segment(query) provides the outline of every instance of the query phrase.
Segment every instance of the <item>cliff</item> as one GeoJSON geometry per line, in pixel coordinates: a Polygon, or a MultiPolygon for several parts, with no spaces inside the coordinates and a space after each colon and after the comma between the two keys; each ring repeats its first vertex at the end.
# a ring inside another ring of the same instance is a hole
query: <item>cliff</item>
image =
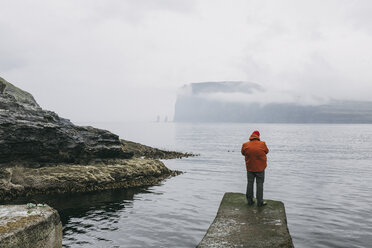
{"type": "Polygon", "coordinates": [[[1,78],[0,79],[0,166],[9,166],[9,164],[20,164],[33,167],[49,165],[55,163],[78,163],[89,162],[95,159],[118,158],[130,158],[134,154],[124,151],[118,136],[108,131],[89,127],[83,127],[74,125],[67,119],[62,118],[52,111],[43,110],[36,102],[32,95],[18,88],[1,78]]]}
{"type": "Polygon", "coordinates": [[[257,84],[246,82],[207,82],[205,83],[194,83],[183,87],[178,94],[175,109],[175,114],[174,121],[179,122],[239,122],[262,123],[372,123],[372,102],[362,101],[331,100],[325,103],[310,104],[306,104],[299,102],[276,101],[270,98],[270,94],[267,94],[264,88],[257,84]]]}

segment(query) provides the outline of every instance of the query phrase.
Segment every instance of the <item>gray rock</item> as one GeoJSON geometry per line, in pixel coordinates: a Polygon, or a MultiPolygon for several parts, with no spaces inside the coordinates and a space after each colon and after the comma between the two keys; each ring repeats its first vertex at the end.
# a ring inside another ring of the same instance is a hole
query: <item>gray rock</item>
{"type": "Polygon", "coordinates": [[[133,153],[134,157],[142,157],[156,159],[173,159],[178,158],[189,157],[198,156],[198,154],[189,153],[185,153],[173,151],[167,151],[155,148],[138,143],[132,141],[122,140],[121,141],[121,142],[124,147],[125,151],[127,151],[133,153]]]}
{"type": "Polygon", "coordinates": [[[87,163],[97,159],[124,158],[129,158],[133,156],[133,153],[124,151],[118,136],[108,131],[90,127],[77,126],[68,120],[60,117],[55,113],[51,111],[43,110],[37,103],[31,94],[18,88],[1,78],[0,79],[0,167],[8,167],[12,164],[34,167],[50,165],[54,163],[87,163]]]}
{"type": "Polygon", "coordinates": [[[0,248],[15,248],[19,247],[38,248],[58,248],[62,247],[62,225],[57,211],[47,206],[37,206],[29,207],[25,205],[5,205],[0,207],[0,248]]]}
{"type": "Polygon", "coordinates": [[[113,189],[124,189],[128,188],[148,186],[156,184],[168,177],[177,175],[181,172],[169,170],[161,161],[152,159],[132,158],[134,159],[110,159],[88,165],[72,164],[60,164],[55,166],[51,166],[36,168],[16,167],[6,168],[0,168],[0,203],[12,200],[18,197],[32,197],[36,195],[43,195],[63,193],[88,192],[113,189]]]}

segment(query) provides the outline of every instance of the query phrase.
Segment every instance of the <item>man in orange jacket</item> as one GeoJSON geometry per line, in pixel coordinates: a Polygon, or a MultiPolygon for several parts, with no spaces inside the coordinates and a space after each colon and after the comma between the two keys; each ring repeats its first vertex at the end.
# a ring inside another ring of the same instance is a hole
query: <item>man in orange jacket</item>
{"type": "Polygon", "coordinates": [[[259,131],[254,131],[250,137],[248,142],[244,143],[242,147],[241,152],[245,157],[246,168],[247,172],[247,181],[248,179],[246,194],[247,200],[249,205],[253,205],[253,188],[255,178],[256,180],[256,190],[257,206],[263,206],[267,204],[263,200],[263,186],[265,174],[265,169],[267,166],[267,159],[266,155],[269,151],[267,147],[265,142],[260,141],[260,135],[259,131]]]}

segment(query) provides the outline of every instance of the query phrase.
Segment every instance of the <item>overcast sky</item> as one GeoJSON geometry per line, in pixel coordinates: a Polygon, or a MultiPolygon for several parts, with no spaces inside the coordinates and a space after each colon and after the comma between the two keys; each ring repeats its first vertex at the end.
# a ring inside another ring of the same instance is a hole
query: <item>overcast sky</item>
{"type": "Polygon", "coordinates": [[[173,117],[177,89],[185,84],[193,82],[234,80],[256,82],[272,92],[289,92],[301,98],[372,100],[372,1],[352,0],[255,0],[223,0],[43,0],[0,0],[0,76],[19,87],[32,93],[43,108],[51,110],[75,122],[88,121],[154,121],[157,115],[173,117]]]}

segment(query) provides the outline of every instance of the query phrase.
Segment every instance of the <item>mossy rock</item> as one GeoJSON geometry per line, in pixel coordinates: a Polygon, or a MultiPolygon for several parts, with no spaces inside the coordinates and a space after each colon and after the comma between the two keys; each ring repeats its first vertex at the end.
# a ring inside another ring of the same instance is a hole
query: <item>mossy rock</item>
{"type": "Polygon", "coordinates": [[[15,98],[17,100],[16,101],[35,106],[39,107],[39,106],[32,95],[29,93],[20,89],[12,84],[8,82],[4,79],[0,77],[0,94],[9,95],[15,98]]]}

